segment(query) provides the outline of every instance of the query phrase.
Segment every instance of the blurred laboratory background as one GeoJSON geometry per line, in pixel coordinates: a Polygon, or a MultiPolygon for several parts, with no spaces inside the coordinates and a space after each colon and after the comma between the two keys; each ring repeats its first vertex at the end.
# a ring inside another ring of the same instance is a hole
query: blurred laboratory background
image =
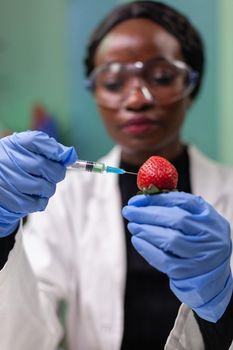
{"type": "MultiPolygon", "coordinates": [[[[39,0],[0,0],[0,137],[15,131],[34,129],[44,130],[59,141],[76,147],[80,158],[93,160],[97,159],[111,148],[112,144],[100,122],[94,102],[89,92],[85,90],[83,62],[87,40],[92,30],[104,15],[115,5],[127,1],[113,0],[39,0]]],[[[190,112],[183,131],[184,139],[189,142],[195,143],[209,156],[223,163],[233,164],[233,95],[232,91],[233,71],[233,42],[232,38],[233,28],[232,16],[233,10],[233,0],[167,0],[162,2],[172,5],[190,17],[203,36],[206,49],[206,73],[201,93],[190,112]]]]}

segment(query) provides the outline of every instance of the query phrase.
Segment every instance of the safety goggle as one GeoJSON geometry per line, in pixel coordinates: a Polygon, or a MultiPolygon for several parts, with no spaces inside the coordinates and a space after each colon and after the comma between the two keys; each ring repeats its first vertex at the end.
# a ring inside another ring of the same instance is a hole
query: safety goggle
{"type": "Polygon", "coordinates": [[[154,102],[160,105],[166,105],[182,99],[190,94],[196,85],[198,78],[198,73],[189,67],[185,62],[177,60],[172,61],[162,58],[157,58],[142,62],[126,63],[114,62],[108,63],[95,68],[91,73],[89,77],[86,81],[86,86],[93,91],[97,104],[110,108],[118,108],[124,104],[132,93],[136,90],[140,90],[146,100],[154,102]]]}

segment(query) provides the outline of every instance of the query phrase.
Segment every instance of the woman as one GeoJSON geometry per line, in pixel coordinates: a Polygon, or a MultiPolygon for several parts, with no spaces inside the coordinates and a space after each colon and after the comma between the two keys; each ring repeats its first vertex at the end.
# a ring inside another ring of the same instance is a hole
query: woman
{"type": "MultiPolygon", "coordinates": [[[[22,245],[20,232],[16,232],[19,218],[31,212],[43,210],[65,173],[64,166],[77,160],[74,152],[37,133],[22,133],[3,140],[1,145],[4,170],[9,180],[2,179],[6,188],[1,205],[7,213],[3,212],[1,246],[3,251],[1,277],[4,281],[0,289],[4,303],[3,312],[7,318],[0,339],[1,350],[55,349],[63,332],[56,316],[59,302],[64,300],[67,305],[66,331],[69,349],[163,349],[167,340],[166,349],[223,349],[229,348],[232,340],[229,330],[232,317],[231,307],[232,281],[229,264],[230,256],[229,226],[223,217],[199,197],[183,193],[132,199],[127,207],[128,200],[137,193],[136,178],[127,174],[121,177],[70,172],[43,213],[31,214],[25,228],[22,245]],[[180,247],[176,240],[170,241],[168,249],[153,242],[166,227],[161,245],[165,242],[167,234],[177,231],[184,247],[177,253],[180,247]],[[181,302],[185,302],[169,339],[181,302]],[[11,180],[17,163],[18,179],[11,180]],[[134,249],[127,226],[128,220],[133,239],[134,249]],[[195,245],[189,242],[189,237],[197,237],[195,245]],[[123,223],[121,212],[123,205],[125,219],[123,223]],[[213,278],[218,280],[218,286],[214,285],[213,278]]],[[[89,44],[86,60],[87,84],[92,91],[107,130],[117,145],[103,160],[107,163],[135,172],[149,156],[156,154],[168,159],[176,166],[179,173],[178,190],[201,195],[232,223],[232,170],[224,168],[207,159],[194,147],[183,144],[180,134],[185,116],[199,90],[203,68],[203,50],[201,40],[197,32],[186,18],[168,6],[157,2],[145,1],[122,5],[109,14],[93,34],[89,44]],[[211,173],[211,179],[206,179],[206,173],[211,173]]]]}

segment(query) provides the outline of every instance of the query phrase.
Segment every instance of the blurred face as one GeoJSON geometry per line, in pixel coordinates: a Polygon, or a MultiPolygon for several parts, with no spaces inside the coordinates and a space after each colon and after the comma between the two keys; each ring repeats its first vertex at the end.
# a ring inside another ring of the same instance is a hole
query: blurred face
{"type": "MultiPolygon", "coordinates": [[[[180,132],[186,111],[190,104],[190,98],[187,96],[178,100],[172,101],[168,104],[158,102],[151,92],[155,87],[148,86],[148,82],[152,73],[151,67],[146,70],[147,77],[145,78],[136,72],[138,68],[136,62],[146,63],[146,67],[154,64],[154,60],[159,62],[165,60],[170,62],[177,61],[184,61],[181,51],[179,43],[174,37],[157,24],[147,19],[129,19],[111,30],[105,37],[98,47],[95,56],[95,67],[99,67],[105,64],[112,63],[123,63],[127,64],[127,71],[131,72],[124,79],[124,88],[121,93],[121,99],[113,99],[106,103],[98,104],[98,100],[100,92],[98,84],[94,91],[100,113],[106,128],[109,134],[114,141],[122,147],[122,158],[126,161],[133,164],[139,165],[152,155],[161,155],[169,159],[175,157],[181,150],[180,132]]],[[[171,79],[171,73],[167,68],[161,67],[156,71],[157,77],[163,73],[163,84],[167,84],[166,80],[171,79]]],[[[108,88],[117,91],[118,87],[111,82],[111,76],[108,88]]],[[[163,98],[169,98],[169,94],[165,94],[163,98]]],[[[179,80],[175,89],[179,89],[179,80]]]]}

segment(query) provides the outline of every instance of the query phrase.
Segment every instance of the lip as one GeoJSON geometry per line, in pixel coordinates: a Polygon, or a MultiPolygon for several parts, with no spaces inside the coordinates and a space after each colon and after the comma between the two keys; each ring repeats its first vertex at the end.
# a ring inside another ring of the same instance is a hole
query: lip
{"type": "Polygon", "coordinates": [[[135,118],[132,118],[126,121],[121,127],[122,131],[128,134],[138,135],[149,131],[158,125],[158,121],[156,121],[146,117],[139,117],[135,118]]]}

